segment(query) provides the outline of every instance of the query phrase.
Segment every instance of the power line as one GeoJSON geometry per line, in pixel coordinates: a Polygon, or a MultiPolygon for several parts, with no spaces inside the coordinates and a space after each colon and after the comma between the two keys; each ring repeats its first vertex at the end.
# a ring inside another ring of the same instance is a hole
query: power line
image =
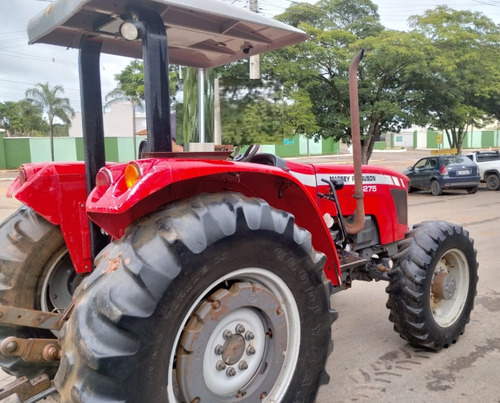
{"type": "MultiPolygon", "coordinates": [[[[25,82],[12,80],[4,79],[0,79],[0,81],[5,82],[18,84],[29,85],[35,86],[38,83],[25,82]]],[[[75,91],[79,92],[81,90],[73,88],[68,88],[64,87],[65,92],[67,90],[75,91]]]]}

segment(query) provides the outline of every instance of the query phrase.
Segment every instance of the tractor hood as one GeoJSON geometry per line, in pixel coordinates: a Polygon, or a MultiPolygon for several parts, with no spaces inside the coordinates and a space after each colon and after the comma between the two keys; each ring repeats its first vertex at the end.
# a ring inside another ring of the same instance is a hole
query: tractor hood
{"type": "Polygon", "coordinates": [[[135,9],[146,8],[155,10],[162,18],[167,32],[170,63],[194,67],[211,67],[225,64],[257,54],[279,48],[306,40],[308,37],[303,31],[245,9],[233,6],[220,0],[56,0],[31,20],[28,26],[29,42],[50,44],[78,49],[82,35],[97,36],[102,42],[101,52],[135,58],[142,58],[142,47],[141,40],[127,41],[120,35],[119,28],[124,21],[131,16],[135,9]]]}

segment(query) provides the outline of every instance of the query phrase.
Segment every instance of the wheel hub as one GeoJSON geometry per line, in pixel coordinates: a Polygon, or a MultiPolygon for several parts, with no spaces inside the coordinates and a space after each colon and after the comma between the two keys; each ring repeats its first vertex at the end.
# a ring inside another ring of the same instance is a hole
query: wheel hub
{"type": "Polygon", "coordinates": [[[177,357],[177,381],[184,400],[191,401],[202,396],[208,401],[232,401],[236,398],[240,401],[259,401],[258,396],[269,393],[281,372],[288,345],[287,322],[279,299],[264,286],[242,282],[233,284],[230,289],[219,289],[201,303],[188,322],[180,341],[177,357]]]}
{"type": "Polygon", "coordinates": [[[452,299],[455,293],[456,289],[456,281],[455,277],[451,274],[446,272],[441,272],[434,277],[432,290],[435,298],[441,299],[448,300],[452,299]]]}
{"type": "Polygon", "coordinates": [[[239,361],[243,355],[245,351],[245,341],[244,337],[238,334],[232,334],[226,341],[223,347],[222,360],[228,365],[233,365],[239,361]]]}

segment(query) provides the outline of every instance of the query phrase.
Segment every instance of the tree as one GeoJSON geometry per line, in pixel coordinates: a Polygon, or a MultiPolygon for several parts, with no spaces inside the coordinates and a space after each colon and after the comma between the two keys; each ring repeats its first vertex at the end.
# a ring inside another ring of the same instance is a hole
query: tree
{"type": "Polygon", "coordinates": [[[0,103],[0,127],[5,129],[6,136],[41,136],[48,131],[48,124],[43,120],[42,111],[27,100],[22,100],[17,102],[11,101],[0,103]]]}
{"type": "MultiPolygon", "coordinates": [[[[261,72],[262,80],[248,79],[248,61],[240,61],[224,66],[219,67],[215,70],[221,78],[222,91],[225,95],[223,101],[224,106],[222,110],[224,143],[242,145],[263,142],[275,143],[282,142],[284,138],[292,138],[298,134],[311,138],[318,132],[319,128],[316,123],[314,114],[312,112],[312,104],[308,92],[301,88],[293,80],[283,81],[289,74],[275,71],[276,56],[271,53],[261,55],[261,72]],[[241,126],[243,119],[247,125],[254,121],[254,127],[246,127],[242,130],[241,126]],[[253,102],[260,103],[260,107],[250,107],[253,102]],[[266,115],[251,116],[257,111],[266,115]],[[265,121],[271,122],[271,124],[261,124],[265,121]]],[[[311,6],[308,2],[304,7],[311,6]]],[[[285,69],[285,64],[280,65],[285,69]]],[[[293,65],[292,69],[296,70],[293,65]]]]}
{"type": "Polygon", "coordinates": [[[363,155],[363,163],[367,163],[372,153],[376,139],[383,132],[398,132],[416,122],[425,123],[426,118],[417,107],[419,96],[414,90],[418,81],[427,75],[426,71],[432,48],[422,35],[411,33],[384,30],[380,23],[377,8],[370,0],[322,0],[315,5],[293,4],[279,19],[297,25],[311,35],[309,41],[274,52],[270,66],[273,75],[282,77],[287,82],[294,82],[302,89],[308,92],[318,128],[315,138],[332,138],[349,142],[351,138],[348,75],[349,64],[353,56],[362,48],[366,49],[366,56],[358,71],[359,98],[363,155]]]}
{"type": "Polygon", "coordinates": [[[457,11],[444,6],[440,6],[427,11],[421,16],[412,16],[411,23],[415,30],[426,36],[436,48],[436,58],[431,66],[432,72],[423,89],[425,95],[423,99],[425,106],[429,111],[430,122],[432,126],[446,133],[450,146],[458,149],[459,154],[469,125],[479,127],[487,123],[490,117],[499,117],[500,91],[500,67],[494,55],[498,55],[500,47],[500,27],[483,14],[469,11],[457,11]]]}
{"type": "Polygon", "coordinates": [[[396,132],[412,125],[431,125],[446,132],[451,145],[460,149],[468,125],[479,126],[486,123],[491,116],[497,116],[500,97],[499,65],[492,55],[499,54],[499,27],[481,13],[460,12],[444,7],[439,7],[413,19],[415,29],[411,32],[385,31],[378,21],[377,7],[369,0],[321,0],[316,4],[294,3],[279,19],[303,29],[310,35],[311,40],[272,53],[269,66],[272,75],[282,77],[286,82],[294,82],[308,93],[319,130],[315,137],[328,137],[349,142],[351,137],[349,113],[348,80],[347,72],[350,60],[360,48],[366,50],[366,56],[358,70],[359,99],[362,136],[363,162],[367,163],[372,153],[375,141],[381,133],[396,132]]]}
{"type": "Polygon", "coordinates": [[[54,162],[54,120],[58,119],[67,125],[71,125],[71,118],[74,117],[75,113],[68,98],[62,98],[57,95],[60,94],[64,94],[63,86],[57,85],[51,88],[48,83],[38,83],[35,87],[27,90],[26,95],[27,100],[42,111],[47,114],[50,134],[51,157],[54,162]]]}
{"type": "Polygon", "coordinates": [[[269,82],[253,79],[225,78],[221,80],[221,115],[223,140],[225,144],[243,145],[282,142],[284,137],[293,137],[293,133],[289,135],[284,133],[284,105],[283,92],[281,83],[269,82]]]}
{"type": "Polygon", "coordinates": [[[286,105],[284,109],[284,124],[283,131],[287,136],[290,132],[294,136],[297,134],[304,134],[308,137],[312,137],[319,129],[314,116],[311,112],[312,107],[312,103],[309,96],[309,93],[303,89],[298,89],[291,93],[289,102],[286,105]]]}
{"type": "MultiPolygon", "coordinates": [[[[119,73],[114,76],[115,79],[118,83],[116,90],[116,95],[119,96],[125,97],[137,105],[142,103],[145,97],[144,90],[144,79],[143,62],[142,60],[134,59],[119,73]]],[[[178,71],[176,66],[170,65],[169,68],[169,91],[171,95],[171,106],[175,105],[175,94],[177,89],[178,79],[178,71]]]]}

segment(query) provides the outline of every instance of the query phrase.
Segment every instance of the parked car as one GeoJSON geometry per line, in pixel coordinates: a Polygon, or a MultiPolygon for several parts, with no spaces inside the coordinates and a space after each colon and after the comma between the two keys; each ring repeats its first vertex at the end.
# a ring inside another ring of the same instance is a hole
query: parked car
{"type": "Polygon", "coordinates": [[[410,180],[409,185],[409,191],[420,190],[431,190],[432,194],[436,196],[442,194],[443,189],[464,189],[470,194],[476,193],[479,185],[480,178],[478,166],[470,159],[464,156],[452,155],[438,155],[420,159],[417,163],[404,172],[410,180]]]}
{"type": "Polygon", "coordinates": [[[480,181],[486,183],[488,189],[493,191],[500,190],[500,154],[499,150],[495,150],[491,151],[476,151],[465,155],[477,164],[479,168],[480,174],[480,181]]]}

